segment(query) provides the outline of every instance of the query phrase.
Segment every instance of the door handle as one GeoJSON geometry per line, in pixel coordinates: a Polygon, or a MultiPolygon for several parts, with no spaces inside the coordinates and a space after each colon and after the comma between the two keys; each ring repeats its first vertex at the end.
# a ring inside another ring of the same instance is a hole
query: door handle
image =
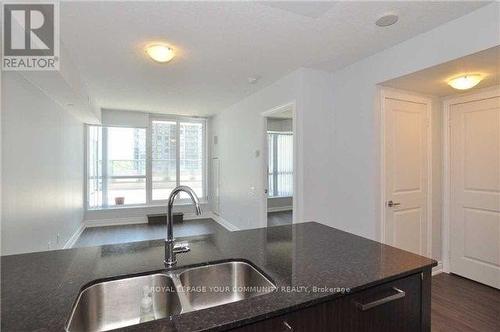
{"type": "Polygon", "coordinates": [[[387,303],[400,299],[405,297],[405,291],[402,290],[392,286],[392,290],[396,292],[395,294],[374,301],[369,303],[363,304],[359,302],[355,302],[356,305],[361,311],[365,311],[381,305],[387,303]]]}
{"type": "Polygon", "coordinates": [[[398,202],[392,202],[394,201],[390,200],[387,202],[387,206],[390,207],[394,207],[399,206],[402,204],[398,202]]]}
{"type": "Polygon", "coordinates": [[[284,328],[285,326],[285,331],[292,331],[294,330],[292,326],[285,320],[283,320],[283,323],[282,321],[284,328]]]}

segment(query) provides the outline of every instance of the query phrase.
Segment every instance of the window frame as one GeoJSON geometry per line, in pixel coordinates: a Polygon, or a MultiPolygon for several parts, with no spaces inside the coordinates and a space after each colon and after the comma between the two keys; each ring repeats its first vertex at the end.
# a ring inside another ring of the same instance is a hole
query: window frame
{"type": "MultiPolygon", "coordinates": [[[[84,152],[84,172],[85,182],[84,189],[85,209],[89,211],[117,209],[154,206],[163,205],[167,203],[168,199],[158,200],[153,200],[152,173],[152,125],[153,121],[170,121],[176,123],[176,184],[179,185],[180,181],[180,140],[180,123],[200,123],[202,127],[202,194],[199,198],[202,203],[206,203],[208,199],[208,175],[207,156],[208,152],[207,129],[207,118],[156,114],[149,114],[147,126],[119,125],[86,124],[84,132],[85,147],[84,152]],[[146,203],[142,204],[107,205],[107,182],[103,179],[108,179],[107,172],[107,127],[146,129],[146,170],[145,175],[129,176],[112,176],[113,179],[124,179],[128,178],[141,179],[145,179],[146,203]],[[90,154],[89,137],[89,127],[102,127],[102,157],[101,176],[103,180],[102,189],[102,197],[103,205],[100,207],[90,207],[89,192],[88,184],[89,178],[88,159],[90,154]]],[[[189,202],[189,199],[182,199],[179,197],[175,201],[182,204],[189,202]]]]}

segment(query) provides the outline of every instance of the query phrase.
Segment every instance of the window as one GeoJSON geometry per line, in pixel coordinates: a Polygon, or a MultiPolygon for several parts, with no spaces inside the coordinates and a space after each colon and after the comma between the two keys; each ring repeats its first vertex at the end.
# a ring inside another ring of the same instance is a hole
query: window
{"type": "Polygon", "coordinates": [[[268,163],[269,161],[268,169],[269,197],[284,197],[293,196],[293,134],[286,132],[268,132],[268,163]]]}
{"type": "MultiPolygon", "coordinates": [[[[149,128],[108,127],[94,126],[88,126],[87,137],[87,192],[88,208],[95,209],[112,207],[124,205],[143,205],[161,202],[166,200],[174,188],[179,185],[187,185],[193,188],[200,198],[205,195],[205,121],[197,119],[153,119],[149,128]]],[[[180,199],[189,198],[181,194],[180,199]]]]}
{"type": "Polygon", "coordinates": [[[176,122],[170,121],[152,121],[152,200],[167,200],[170,193],[177,185],[177,150],[176,146],[177,134],[177,126],[176,122]]]}
{"type": "MultiPolygon", "coordinates": [[[[202,170],[203,160],[203,128],[201,123],[184,123],[180,122],[180,144],[179,155],[180,153],[179,164],[180,184],[186,185],[192,188],[200,198],[203,194],[203,174],[202,170]]],[[[183,194],[187,199],[187,194],[181,193],[181,198],[183,194]]]]}
{"type": "Polygon", "coordinates": [[[126,128],[110,127],[103,130],[107,133],[107,156],[103,167],[106,167],[106,180],[104,183],[104,195],[103,199],[107,206],[120,205],[125,204],[129,205],[146,204],[146,129],[140,128],[126,128]],[[120,202],[123,198],[123,203],[120,202]]]}
{"type": "MultiPolygon", "coordinates": [[[[179,185],[186,185],[191,187],[200,198],[204,193],[203,183],[204,137],[204,123],[197,121],[184,122],[182,121],[173,121],[153,120],[152,125],[152,201],[167,200],[172,189],[179,185]]],[[[187,194],[181,193],[180,198],[188,198],[187,194]]]]}
{"type": "Polygon", "coordinates": [[[146,203],[146,128],[128,128],[88,126],[88,133],[87,190],[88,208],[99,208],[120,205],[134,205],[146,203]]]}

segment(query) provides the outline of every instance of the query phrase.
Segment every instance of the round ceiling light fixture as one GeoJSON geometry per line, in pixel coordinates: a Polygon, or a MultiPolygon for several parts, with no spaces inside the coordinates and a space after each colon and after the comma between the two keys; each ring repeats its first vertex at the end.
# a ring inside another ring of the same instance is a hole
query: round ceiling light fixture
{"type": "Polygon", "coordinates": [[[151,44],[147,46],[145,50],[148,55],[155,61],[161,63],[166,63],[170,61],[174,58],[175,54],[173,50],[173,49],[166,45],[161,43],[154,43],[156,44],[151,44]]]}
{"type": "Polygon", "coordinates": [[[453,88],[459,90],[466,90],[471,88],[479,84],[482,79],[482,75],[478,74],[465,74],[467,75],[462,75],[458,77],[453,78],[448,81],[448,84],[453,88]]]}
{"type": "Polygon", "coordinates": [[[392,25],[396,23],[399,19],[398,15],[392,13],[390,14],[386,14],[380,17],[375,23],[377,26],[382,27],[387,27],[392,25]]]}

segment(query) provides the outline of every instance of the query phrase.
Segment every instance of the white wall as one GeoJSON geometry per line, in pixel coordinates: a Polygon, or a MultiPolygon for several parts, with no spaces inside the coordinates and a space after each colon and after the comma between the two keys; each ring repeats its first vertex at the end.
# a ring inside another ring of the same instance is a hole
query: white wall
{"type": "Polygon", "coordinates": [[[140,127],[144,128],[149,126],[149,113],[145,112],[131,111],[127,111],[111,109],[102,109],[101,114],[101,124],[104,126],[113,126],[136,127],[140,127]]]}
{"type": "MultiPolygon", "coordinates": [[[[333,84],[334,136],[332,147],[334,159],[330,172],[335,173],[329,197],[332,203],[333,216],[326,224],[374,239],[380,239],[380,225],[379,186],[380,182],[379,133],[378,83],[492,47],[500,44],[499,24],[500,4],[493,3],[464,16],[367,58],[333,73],[333,84]]],[[[433,256],[439,258],[438,240],[434,240],[433,256]]]]}
{"type": "Polygon", "coordinates": [[[302,68],[293,72],[271,85],[224,110],[213,118],[212,135],[218,135],[218,145],[213,145],[212,156],[220,158],[220,215],[226,220],[241,229],[265,226],[267,220],[262,220],[263,212],[264,178],[262,157],[255,154],[256,150],[261,150],[265,131],[262,113],[275,107],[295,101],[297,124],[295,134],[297,138],[297,158],[303,167],[295,170],[297,174],[297,205],[295,213],[298,221],[310,220],[327,221],[328,211],[323,194],[328,192],[328,147],[330,141],[331,123],[330,75],[325,72],[302,68]]]}
{"type": "Polygon", "coordinates": [[[2,81],[2,185],[2,255],[47,250],[49,240],[52,249],[62,248],[79,227],[83,218],[84,138],[83,124],[30,83],[18,73],[4,71],[2,81]],[[60,234],[58,243],[57,234],[60,234]]]}

